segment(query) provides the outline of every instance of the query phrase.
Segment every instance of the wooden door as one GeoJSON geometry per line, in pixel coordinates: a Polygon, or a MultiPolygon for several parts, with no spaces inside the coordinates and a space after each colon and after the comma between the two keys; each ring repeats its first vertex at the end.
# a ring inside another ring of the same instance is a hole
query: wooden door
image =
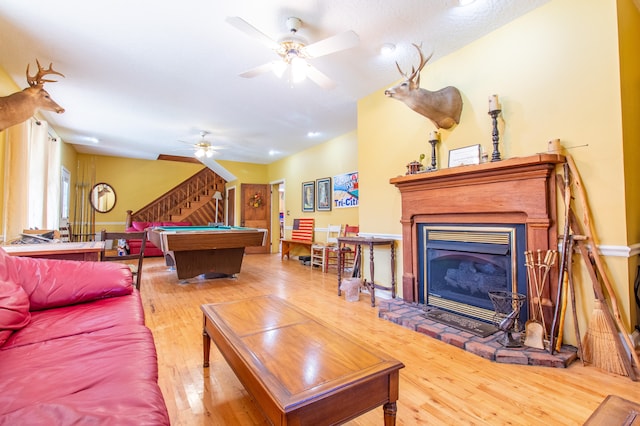
{"type": "Polygon", "coordinates": [[[266,184],[241,184],[241,226],[256,228],[267,229],[266,245],[261,247],[247,247],[245,253],[270,253],[270,213],[271,209],[270,205],[271,201],[270,189],[270,185],[266,184]]]}
{"type": "Polygon", "coordinates": [[[230,188],[227,193],[227,226],[235,226],[235,188],[230,188]]]}

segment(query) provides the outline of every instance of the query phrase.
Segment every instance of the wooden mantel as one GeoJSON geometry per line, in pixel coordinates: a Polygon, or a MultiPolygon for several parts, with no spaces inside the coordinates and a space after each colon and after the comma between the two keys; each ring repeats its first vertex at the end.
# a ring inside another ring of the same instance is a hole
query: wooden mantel
{"type": "MultiPolygon", "coordinates": [[[[401,191],[402,206],[403,290],[403,299],[410,302],[418,302],[418,265],[417,226],[424,223],[487,224],[491,223],[510,224],[525,224],[527,250],[545,250],[557,247],[556,165],[566,162],[563,156],[556,154],[539,154],[534,156],[515,158],[494,162],[443,169],[436,171],[395,177],[389,181],[401,191]]],[[[557,288],[557,267],[550,270],[550,292],[554,295],[557,288]]],[[[552,298],[547,293],[544,297],[552,298]]]]}

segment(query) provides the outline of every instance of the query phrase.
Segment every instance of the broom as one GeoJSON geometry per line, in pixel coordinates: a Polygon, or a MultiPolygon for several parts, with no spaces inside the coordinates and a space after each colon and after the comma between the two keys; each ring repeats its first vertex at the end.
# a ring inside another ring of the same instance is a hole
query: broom
{"type": "Polygon", "coordinates": [[[602,305],[605,303],[596,297],[593,310],[583,342],[583,360],[603,370],[620,375],[626,376],[630,375],[625,365],[624,359],[618,351],[612,351],[611,348],[616,345],[615,338],[617,331],[612,323],[611,318],[606,315],[605,310],[602,305]]]}
{"type": "MultiPolygon", "coordinates": [[[[603,290],[596,273],[595,265],[588,252],[585,239],[576,239],[577,246],[581,254],[592,282],[595,298],[594,307],[583,342],[582,348],[584,361],[592,364],[597,367],[609,372],[629,377],[635,381],[636,376],[622,340],[619,335],[613,316],[605,300],[603,290]]],[[[581,230],[572,210],[570,215],[572,229],[581,230]]]]}

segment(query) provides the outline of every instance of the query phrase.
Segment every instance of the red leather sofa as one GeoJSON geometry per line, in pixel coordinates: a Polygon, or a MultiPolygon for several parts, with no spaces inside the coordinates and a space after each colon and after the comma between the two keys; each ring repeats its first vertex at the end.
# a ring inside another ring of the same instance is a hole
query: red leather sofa
{"type": "Polygon", "coordinates": [[[0,248],[0,425],[166,425],[170,424],[166,407],[158,382],[157,354],[151,332],[144,324],[144,314],[139,292],[133,289],[130,269],[125,265],[112,262],[83,262],[10,256],[0,248]]]}
{"type": "MultiPolygon", "coordinates": [[[[191,226],[192,222],[151,222],[133,221],[130,226],[124,230],[127,232],[140,232],[150,227],[163,226],[191,226]]],[[[148,240],[145,247],[145,257],[154,257],[163,256],[162,250],[148,240]]],[[[131,255],[140,253],[141,240],[129,240],[128,242],[131,255]]]]}

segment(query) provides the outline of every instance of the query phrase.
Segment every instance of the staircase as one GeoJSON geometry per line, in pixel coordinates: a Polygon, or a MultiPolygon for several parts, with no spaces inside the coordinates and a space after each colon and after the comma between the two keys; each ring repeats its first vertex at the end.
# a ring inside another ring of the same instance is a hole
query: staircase
{"type": "Polygon", "coordinates": [[[218,203],[218,212],[215,211],[216,202],[211,198],[216,191],[224,192],[226,181],[209,168],[205,168],[134,213],[128,209],[125,227],[130,227],[132,221],[151,222],[180,222],[187,221],[195,225],[206,225],[210,222],[216,222],[216,218],[222,218],[224,210],[224,200],[218,203]]]}

